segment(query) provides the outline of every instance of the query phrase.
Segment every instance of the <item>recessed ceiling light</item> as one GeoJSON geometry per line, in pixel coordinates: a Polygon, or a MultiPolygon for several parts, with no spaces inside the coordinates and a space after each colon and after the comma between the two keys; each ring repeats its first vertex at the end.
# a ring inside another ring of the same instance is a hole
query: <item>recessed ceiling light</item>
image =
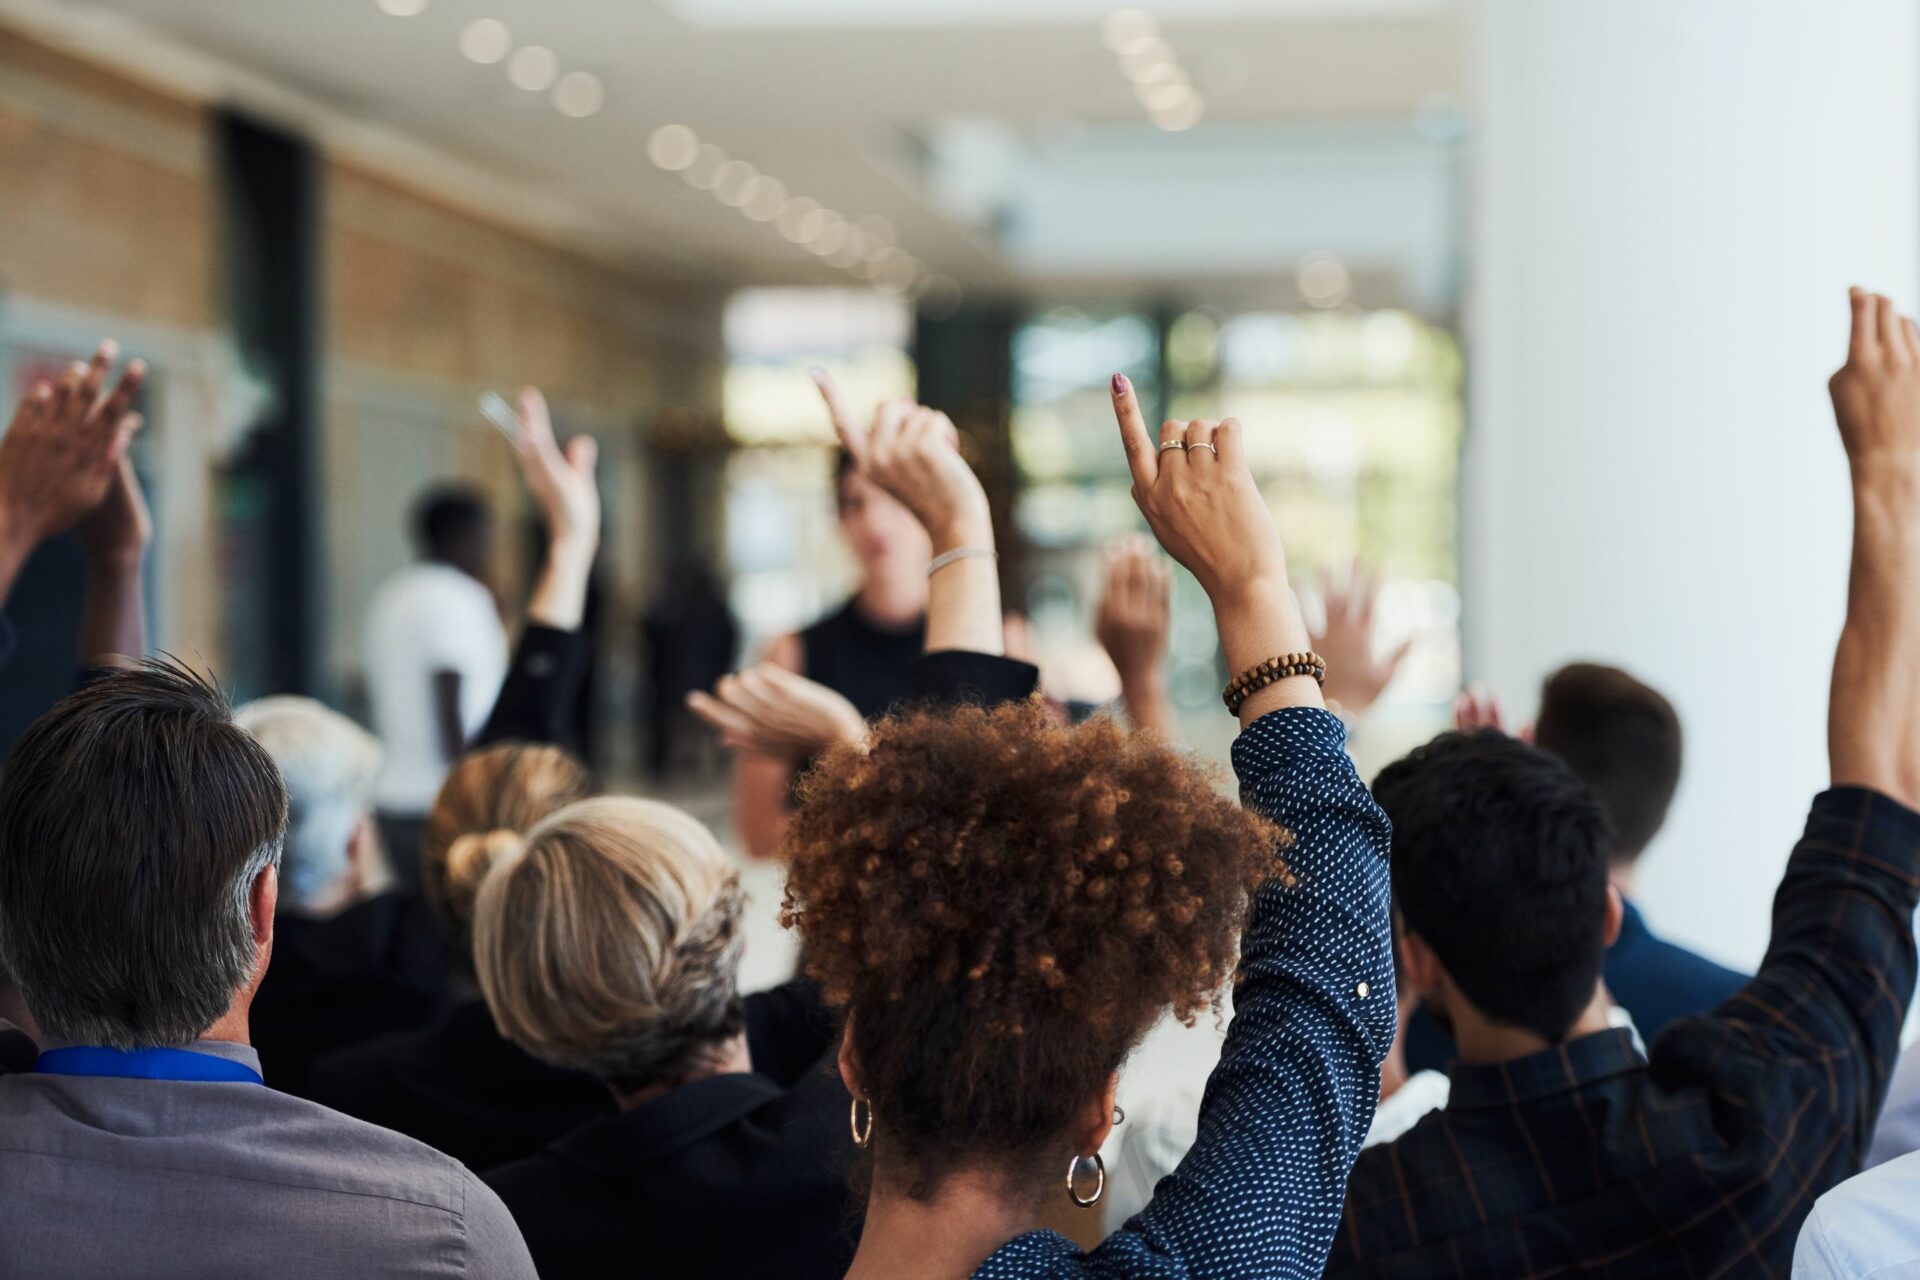
{"type": "Polygon", "coordinates": [[[786,204],[787,195],[784,183],[768,175],[761,175],[750,183],[746,199],[741,207],[747,217],[757,222],[772,222],[780,216],[786,204]]]}
{"type": "Polygon", "coordinates": [[[468,24],[459,37],[459,47],[464,56],[476,63],[484,65],[497,64],[506,58],[512,47],[511,31],[503,22],[492,18],[480,18],[468,24]]]}
{"type": "Polygon", "coordinates": [[[1153,37],[1140,43],[1121,55],[1119,60],[1123,71],[1130,75],[1136,75],[1141,68],[1157,63],[1176,61],[1176,56],[1172,48],[1163,38],[1153,37]]]}
{"type": "Polygon", "coordinates": [[[1302,295],[1310,305],[1323,308],[1337,307],[1346,301],[1351,292],[1351,276],[1343,261],[1334,254],[1322,252],[1309,255],[1301,261],[1297,273],[1297,283],[1302,295]]]}
{"type": "Polygon", "coordinates": [[[381,11],[392,16],[401,17],[417,16],[428,6],[429,0],[377,0],[377,5],[381,11]]]}
{"type": "Polygon", "coordinates": [[[693,165],[700,149],[699,140],[693,130],[681,124],[670,124],[659,127],[650,136],[647,149],[649,158],[660,168],[670,171],[686,170],[693,165]]]}
{"type": "Polygon", "coordinates": [[[1150,117],[1155,125],[1167,132],[1180,132],[1191,128],[1203,118],[1205,108],[1198,96],[1191,96],[1172,106],[1152,111],[1150,117]]]}
{"type": "Polygon", "coordinates": [[[725,151],[713,144],[705,143],[698,147],[692,163],[686,166],[683,177],[687,183],[699,189],[710,190],[714,187],[722,170],[728,161],[725,151]]]}
{"type": "Polygon", "coordinates": [[[806,246],[819,256],[828,257],[842,250],[850,234],[848,223],[843,216],[831,210],[817,210],[810,220],[812,224],[806,246]]]}
{"type": "Polygon", "coordinates": [[[754,166],[742,160],[734,159],[723,164],[715,176],[712,186],[715,197],[725,204],[736,207],[744,205],[749,197],[749,188],[758,175],[754,166]]]}
{"type": "Polygon", "coordinates": [[[808,221],[821,207],[816,200],[802,196],[793,196],[786,201],[777,219],[778,230],[783,237],[796,244],[807,240],[811,231],[808,221]]]}
{"type": "Polygon", "coordinates": [[[1117,54],[1125,53],[1141,41],[1157,36],[1158,28],[1155,19],[1146,11],[1137,8],[1119,10],[1109,16],[1103,24],[1103,36],[1109,48],[1117,54]]]}
{"type": "Polygon", "coordinates": [[[1142,86],[1137,94],[1150,113],[1170,112],[1182,109],[1197,98],[1190,86],[1183,81],[1173,81],[1162,84],[1142,86]]]}
{"type": "Polygon", "coordinates": [[[1170,61],[1155,61],[1127,71],[1136,86],[1147,86],[1177,80],[1185,81],[1186,77],[1184,72],[1177,63],[1170,61]]]}
{"type": "Polygon", "coordinates": [[[516,50],[508,61],[508,78],[515,86],[530,92],[542,92],[551,87],[558,73],[558,58],[551,49],[538,45],[528,45],[516,50]]]}
{"type": "Polygon", "coordinates": [[[591,72],[573,70],[560,78],[553,91],[553,105],[564,115],[574,118],[586,118],[598,112],[604,103],[604,88],[600,79],[591,72]]]}

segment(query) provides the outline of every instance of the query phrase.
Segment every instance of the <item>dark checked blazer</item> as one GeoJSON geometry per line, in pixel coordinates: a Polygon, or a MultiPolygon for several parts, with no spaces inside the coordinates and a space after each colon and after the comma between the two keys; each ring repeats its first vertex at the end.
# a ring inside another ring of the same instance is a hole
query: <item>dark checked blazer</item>
{"type": "Polygon", "coordinates": [[[1362,1153],[1354,1171],[1328,1277],[1542,1280],[1546,1277],[1787,1277],[1799,1228],[1819,1195],[1859,1169],[1884,1096],[1916,975],[1913,917],[1920,894],[1920,814],[1869,790],[1837,789],[1818,796],[1775,899],[1771,945],[1758,975],[1711,1015],[1682,1019],[1657,1039],[1643,1062],[1623,1032],[1601,1032],[1507,1064],[1454,1067],[1450,1102],[1396,1142],[1362,1153]]]}

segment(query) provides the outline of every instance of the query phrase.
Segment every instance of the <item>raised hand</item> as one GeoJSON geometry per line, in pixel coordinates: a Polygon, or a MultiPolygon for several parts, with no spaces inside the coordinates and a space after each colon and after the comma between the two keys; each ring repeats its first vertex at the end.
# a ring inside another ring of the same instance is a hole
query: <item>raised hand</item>
{"type": "Polygon", "coordinates": [[[73,528],[99,505],[117,479],[122,458],[142,419],[131,411],[131,403],[146,375],[146,365],[137,359],[129,364],[110,393],[106,391],[107,378],[118,353],[117,343],[103,341],[87,364],[74,363],[54,384],[37,386],[21,403],[4,437],[0,437],[0,555],[17,565],[41,541],[73,528]]]}
{"type": "Polygon", "coordinates": [[[841,743],[858,744],[866,741],[867,725],[855,707],[839,693],[775,664],[763,663],[722,679],[712,695],[697,691],[689,694],[686,703],[696,715],[720,732],[724,744],[732,749],[802,763],[841,743]]]}
{"type": "Polygon", "coordinates": [[[1375,617],[1379,591],[1377,576],[1354,559],[1344,585],[1327,572],[1320,577],[1326,618],[1322,628],[1312,633],[1313,648],[1327,661],[1326,698],[1351,714],[1362,714],[1376,702],[1396,673],[1413,644],[1410,639],[1385,655],[1376,650],[1375,617]]]}
{"type": "Polygon", "coordinates": [[[813,378],[828,406],[838,437],[860,471],[908,508],[928,532],[938,553],[964,546],[992,548],[994,538],[985,491],[958,449],[958,434],[948,416],[905,399],[886,400],[877,407],[870,427],[862,427],[847,411],[828,373],[815,369],[813,378]]]}
{"type": "Polygon", "coordinates": [[[539,507],[551,540],[590,549],[597,547],[600,534],[601,506],[596,483],[597,443],[591,436],[575,436],[562,451],[556,442],[547,405],[539,390],[528,386],[519,393],[516,416],[521,430],[516,454],[525,480],[539,507]]]}
{"type": "Polygon", "coordinates": [[[1145,538],[1136,538],[1109,548],[1106,555],[1106,585],[1096,611],[1095,634],[1120,674],[1123,685],[1151,681],[1159,675],[1166,661],[1171,627],[1171,572],[1145,538]]]}
{"type": "MultiPolygon", "coordinates": [[[[1148,431],[1131,384],[1120,374],[1111,381],[1115,412],[1133,480],[1132,495],[1162,547],[1196,577],[1214,605],[1223,652],[1236,673],[1280,655],[1306,649],[1309,637],[1288,582],[1284,550],[1272,517],[1253,480],[1246,461],[1242,429],[1235,419],[1164,423],[1158,443],[1148,431]]],[[[1282,705],[1322,706],[1319,685],[1305,678],[1284,680],[1266,687],[1240,704],[1243,725],[1282,705]]]]}
{"type": "Polygon", "coordinates": [[[1856,476],[1861,468],[1896,468],[1910,475],[1920,474],[1920,332],[1913,319],[1901,316],[1888,298],[1856,288],[1850,290],[1852,329],[1846,364],[1831,378],[1829,386],[1843,443],[1856,476]]]}
{"type": "Polygon", "coordinates": [[[90,564],[97,569],[104,567],[138,565],[153,537],[152,516],[130,458],[123,454],[103,500],[76,528],[90,564]]]}

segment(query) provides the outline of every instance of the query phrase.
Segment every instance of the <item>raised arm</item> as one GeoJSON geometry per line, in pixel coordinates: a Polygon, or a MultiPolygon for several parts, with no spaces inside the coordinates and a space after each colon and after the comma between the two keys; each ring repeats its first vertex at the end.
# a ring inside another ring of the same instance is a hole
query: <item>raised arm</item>
{"type": "Polygon", "coordinates": [[[1113,662],[1121,682],[1121,701],[1134,728],[1158,734],[1164,741],[1177,741],[1180,732],[1167,685],[1166,663],[1171,625],[1171,572],[1147,539],[1134,539],[1109,549],[1106,558],[1106,584],[1096,613],[1095,634],[1113,662]]]}
{"type": "Polygon", "coordinates": [[[584,639],[581,630],[589,579],[599,545],[601,509],[596,480],[597,445],[591,436],[576,436],[562,449],[555,439],[546,402],[538,390],[528,387],[520,393],[517,416],[521,428],[515,457],[539,509],[547,535],[546,553],[528,603],[526,624],[496,702],[473,746],[508,740],[559,742],[565,737],[566,718],[578,695],[585,668],[584,639]]]}
{"type": "MultiPolygon", "coordinates": [[[[1380,1066],[1394,1036],[1395,1016],[1388,916],[1388,826],[1346,757],[1341,723],[1325,711],[1315,679],[1299,675],[1270,684],[1245,700],[1233,756],[1245,800],[1292,832],[1286,879],[1258,891],[1243,942],[1233,1024],[1206,1093],[1194,1147],[1142,1212],[1098,1251],[1130,1274],[1171,1255],[1185,1273],[1319,1277],[1338,1223],[1346,1179],[1372,1117],[1380,1066]]],[[[1148,433],[1129,384],[1116,377],[1114,399],[1139,504],[1162,545],[1199,580],[1213,602],[1229,664],[1236,672],[1307,646],[1307,632],[1289,586],[1280,538],[1246,466],[1240,427],[1235,421],[1166,423],[1158,442],[1148,433]]]]}
{"type": "Polygon", "coordinates": [[[1380,589],[1376,574],[1355,558],[1343,584],[1328,572],[1321,576],[1321,594],[1325,615],[1324,625],[1312,634],[1315,649],[1327,660],[1327,681],[1324,690],[1329,706],[1354,718],[1365,714],[1385,691],[1411,648],[1411,639],[1384,653],[1379,650],[1375,619],[1380,589]]]}

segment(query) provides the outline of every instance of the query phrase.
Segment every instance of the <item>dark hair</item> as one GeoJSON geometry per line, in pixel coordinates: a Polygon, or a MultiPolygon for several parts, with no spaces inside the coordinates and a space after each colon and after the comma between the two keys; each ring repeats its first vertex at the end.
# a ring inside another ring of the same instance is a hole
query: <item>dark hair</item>
{"type": "Polygon", "coordinates": [[[1406,931],[1426,941],[1462,993],[1488,1018],[1559,1041],[1593,998],[1604,960],[1608,880],[1606,819],[1593,795],[1561,760],[1495,731],[1444,734],[1382,771],[1372,789],[1392,823],[1392,894],[1406,931]]]}
{"type": "Polygon", "coordinates": [[[1047,1160],[1135,1043],[1168,1006],[1187,1022],[1214,1003],[1236,966],[1238,936],[1253,888],[1284,871],[1279,830],[1223,796],[1201,764],[1104,719],[1062,727],[1041,704],[888,719],[874,729],[868,750],[833,751],[805,778],[786,842],[791,859],[783,921],[802,933],[808,971],[850,1019],[850,1048],[873,1108],[877,1172],[912,1197],[925,1198],[956,1169],[980,1168],[1027,1194],[1058,1173],[1047,1160]]]}
{"type": "Polygon", "coordinates": [[[1614,837],[1613,856],[1617,862],[1631,862],[1640,855],[1662,827],[1681,775],[1683,746],[1681,724],[1673,707],[1663,695],[1618,668],[1581,662],[1564,667],[1546,680],[1535,730],[1535,744],[1561,758],[1593,790],[1608,817],[1614,837]]]}
{"type": "Polygon", "coordinates": [[[418,547],[423,554],[439,558],[448,558],[457,553],[462,544],[484,535],[491,522],[490,508],[484,496],[477,490],[465,486],[445,485],[428,490],[415,501],[412,518],[413,533],[418,547]]]}
{"type": "Polygon", "coordinates": [[[211,682],[172,662],[151,662],[107,676],[58,704],[27,729],[0,775],[0,957],[16,976],[28,1007],[51,1038],[122,1047],[185,1045],[219,1019],[250,975],[257,957],[249,909],[250,888],[260,872],[278,861],[287,813],[287,794],[271,757],[233,722],[228,702],[211,682]]]}

